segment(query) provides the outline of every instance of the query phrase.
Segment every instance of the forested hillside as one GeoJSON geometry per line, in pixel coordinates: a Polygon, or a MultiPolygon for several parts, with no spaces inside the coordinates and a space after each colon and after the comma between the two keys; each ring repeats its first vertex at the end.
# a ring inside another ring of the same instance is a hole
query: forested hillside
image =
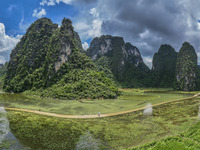
{"type": "Polygon", "coordinates": [[[28,90],[29,93],[44,96],[67,99],[96,98],[115,98],[118,94],[118,90],[114,83],[109,79],[102,72],[98,72],[93,61],[86,56],[85,54],[81,53],[82,49],[81,43],[78,34],[74,31],[71,20],[64,18],[60,27],[56,24],[53,24],[51,20],[46,18],[42,18],[34,22],[28,29],[26,34],[22,38],[10,55],[10,61],[9,61],[5,78],[3,89],[8,92],[23,92],[28,90]]]}

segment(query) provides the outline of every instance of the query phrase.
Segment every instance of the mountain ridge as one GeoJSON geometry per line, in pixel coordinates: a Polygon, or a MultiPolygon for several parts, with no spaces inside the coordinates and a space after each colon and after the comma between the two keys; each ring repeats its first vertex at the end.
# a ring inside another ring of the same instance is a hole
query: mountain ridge
{"type": "Polygon", "coordinates": [[[158,51],[159,52],[154,53],[153,59],[152,62],[151,77],[153,81],[152,84],[156,87],[173,87],[175,79],[175,67],[176,65],[178,52],[176,52],[174,48],[171,46],[166,44],[162,44],[164,45],[161,45],[158,51]]]}
{"type": "MultiPolygon", "coordinates": [[[[140,53],[137,47],[125,42],[122,37],[107,35],[102,35],[101,37],[97,37],[92,40],[90,44],[90,46],[86,51],[87,56],[89,56],[93,61],[97,62],[98,65],[98,60],[102,57],[109,59],[110,63],[108,67],[112,73],[116,81],[120,84],[125,87],[133,87],[144,86],[145,81],[143,80],[146,80],[147,74],[150,70],[144,63],[140,53]]],[[[101,68],[101,66],[98,67],[101,68]]]]}
{"type": "MultiPolygon", "coordinates": [[[[191,52],[186,49],[184,53],[182,51],[182,47],[178,54],[174,48],[166,44],[161,45],[158,51],[154,54],[151,71],[145,64],[138,48],[130,43],[124,41],[123,37],[107,35],[103,35],[95,38],[91,41],[90,46],[86,51],[83,50],[80,38],[77,32],[74,31],[71,20],[64,18],[60,27],[47,18],[42,18],[37,20],[28,28],[27,32],[13,50],[10,56],[10,60],[6,67],[6,73],[4,76],[4,81],[3,90],[9,92],[21,92],[28,91],[32,94],[34,90],[44,96],[48,96],[48,88],[53,93],[52,97],[58,97],[62,95],[60,92],[57,96],[55,90],[49,87],[53,86],[55,89],[59,89],[65,93],[64,87],[71,93],[73,89],[76,91],[85,91],[78,98],[104,97],[103,93],[108,97],[116,97],[119,93],[113,82],[115,82],[119,87],[126,88],[151,87],[173,87],[178,90],[192,90],[199,89],[199,70],[197,64],[197,56],[195,50],[189,43],[185,42],[183,45],[183,50],[185,45],[191,47],[191,52]],[[98,91],[112,90],[110,96],[108,91],[100,94],[91,95],[89,89],[94,92],[91,88],[85,87],[83,85],[91,86],[95,89],[93,85],[86,82],[85,83],[86,79],[104,88],[98,91]],[[196,79],[191,79],[190,73],[183,73],[180,68],[184,68],[181,64],[185,64],[186,68],[191,65],[194,66],[193,70],[189,69],[195,74],[192,77],[196,79]],[[187,88],[182,88],[182,74],[187,74],[187,81],[183,81],[185,83],[185,87],[191,84],[195,85],[187,88]],[[181,57],[182,54],[184,57],[186,52],[193,59],[188,59],[188,64],[184,63],[184,58],[181,57]],[[73,80],[69,75],[74,76],[73,80]],[[82,77],[85,81],[82,83],[82,77]],[[74,74],[78,74],[75,78],[74,74]],[[105,85],[109,87],[107,89],[105,85]],[[85,96],[89,94],[89,97],[85,96]]],[[[68,94],[62,97],[74,98],[76,96],[68,94]]]]}
{"type": "Polygon", "coordinates": [[[28,29],[26,34],[22,37],[20,41],[11,53],[11,58],[8,65],[3,88],[5,92],[22,92],[26,91],[26,93],[48,97],[67,99],[96,98],[116,98],[119,93],[117,88],[113,82],[105,76],[102,72],[98,72],[94,63],[83,52],[81,54],[82,48],[79,36],[74,30],[71,20],[64,18],[60,27],[56,24],[53,24],[51,20],[47,18],[42,18],[35,21],[28,29]]]}

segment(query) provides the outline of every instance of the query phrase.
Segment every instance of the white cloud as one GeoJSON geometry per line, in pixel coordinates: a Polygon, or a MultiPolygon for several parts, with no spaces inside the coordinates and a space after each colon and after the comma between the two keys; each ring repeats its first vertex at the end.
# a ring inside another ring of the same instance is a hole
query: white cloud
{"type": "MultiPolygon", "coordinates": [[[[123,0],[77,0],[76,6],[82,11],[74,22],[75,24],[79,24],[75,28],[78,32],[83,42],[94,36],[97,36],[101,34],[110,34],[116,36],[120,36],[124,37],[124,40],[130,42],[134,45],[138,47],[143,57],[149,57],[143,60],[147,63],[150,63],[153,55],[159,48],[161,44],[169,44],[175,48],[177,52],[184,41],[190,42],[194,47],[197,53],[200,53],[200,23],[197,21],[200,20],[200,8],[199,10],[200,0],[181,0],[177,1],[171,0],[167,1],[159,0],[149,1],[141,0],[137,1],[130,0],[126,0],[125,4],[123,0]],[[84,5],[79,6],[81,2],[85,2],[84,5]]],[[[199,58],[199,65],[200,63],[200,54],[198,54],[199,58]]]]}
{"type": "Polygon", "coordinates": [[[99,17],[99,13],[98,13],[96,8],[91,8],[93,9],[90,9],[89,13],[95,17],[99,17]]]}
{"type": "Polygon", "coordinates": [[[19,39],[20,39],[24,36],[22,35],[18,35],[14,38],[19,39]]]}
{"type": "Polygon", "coordinates": [[[6,35],[5,31],[5,27],[3,23],[0,23],[0,63],[5,63],[5,61],[8,61],[11,50],[14,48],[19,41],[22,36],[20,35],[15,36],[17,37],[13,37],[6,35]]]}
{"type": "Polygon", "coordinates": [[[87,30],[90,28],[89,24],[88,24],[85,22],[79,22],[74,25],[74,26],[76,29],[80,31],[87,30]]]}
{"type": "Polygon", "coordinates": [[[13,12],[11,11],[18,6],[15,5],[11,5],[8,7],[8,11],[11,12],[13,12]]]}
{"type": "Polygon", "coordinates": [[[102,24],[103,22],[97,10],[97,8],[92,8],[89,10],[84,12],[83,10],[83,13],[78,17],[83,19],[80,19],[76,22],[75,22],[74,26],[76,31],[78,32],[80,36],[83,41],[87,40],[91,38],[98,37],[102,35],[102,24]],[[83,17],[84,16],[86,17],[83,17]]]}
{"type": "Polygon", "coordinates": [[[0,57],[0,64],[4,64],[6,61],[5,57],[1,56],[0,57]]]}
{"type": "Polygon", "coordinates": [[[0,23],[0,37],[4,37],[5,35],[5,28],[4,24],[0,23]]]}
{"type": "Polygon", "coordinates": [[[152,57],[143,57],[143,60],[146,65],[151,69],[152,67],[152,57]]]}
{"type": "Polygon", "coordinates": [[[37,18],[41,18],[42,16],[46,15],[46,13],[45,9],[41,8],[43,9],[39,8],[37,10],[36,8],[33,12],[32,16],[37,18]]]}
{"type": "Polygon", "coordinates": [[[50,6],[54,6],[55,4],[55,0],[48,0],[50,1],[46,0],[44,0],[39,4],[43,6],[45,5],[50,6]]]}
{"type": "Polygon", "coordinates": [[[57,4],[55,3],[59,4],[61,2],[62,2],[66,4],[71,4],[72,0],[41,0],[43,1],[39,4],[42,6],[46,6],[45,5],[49,6],[53,6],[57,4]]]}
{"type": "Polygon", "coordinates": [[[102,25],[102,20],[98,19],[94,20],[93,19],[91,26],[90,31],[89,29],[88,34],[89,36],[95,38],[93,37],[98,37],[102,35],[101,31],[102,25]]]}
{"type": "MultiPolygon", "coordinates": [[[[200,0],[193,0],[192,2],[189,0],[183,0],[177,1],[171,0],[167,1],[159,0],[150,2],[148,1],[140,0],[136,2],[132,0],[127,0],[125,4],[123,0],[54,0],[41,0],[40,5],[47,6],[52,6],[60,3],[61,2],[68,4],[73,5],[80,10],[79,14],[73,21],[75,29],[79,34],[83,42],[87,41],[87,40],[92,38],[97,37],[103,34],[108,34],[116,36],[120,36],[124,37],[124,40],[130,42],[138,47],[141,53],[145,57],[149,57],[143,60],[148,64],[150,63],[153,55],[159,48],[161,44],[170,44],[178,51],[183,42],[186,41],[190,42],[199,53],[200,49],[199,41],[200,35],[200,23],[196,22],[200,19],[200,8],[199,10],[200,0]]],[[[200,57],[199,60],[200,63],[200,57]]]]}
{"type": "Polygon", "coordinates": [[[25,25],[24,20],[24,14],[23,14],[21,19],[19,23],[19,27],[21,32],[26,32],[27,29],[30,25],[30,23],[26,23],[25,25]]]}
{"type": "Polygon", "coordinates": [[[85,49],[85,50],[89,48],[89,44],[86,42],[85,41],[82,45],[83,49],[85,49]]]}
{"type": "Polygon", "coordinates": [[[26,26],[22,23],[24,23],[24,15],[23,15],[19,23],[20,30],[24,31],[25,33],[26,30],[26,26]]]}

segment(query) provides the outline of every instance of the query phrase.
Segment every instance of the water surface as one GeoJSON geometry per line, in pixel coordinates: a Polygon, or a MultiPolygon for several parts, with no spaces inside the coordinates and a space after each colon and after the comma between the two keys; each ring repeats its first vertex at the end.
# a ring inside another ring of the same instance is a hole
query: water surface
{"type": "Polygon", "coordinates": [[[0,106],[15,108],[27,109],[34,110],[38,110],[42,111],[68,115],[93,115],[98,114],[99,111],[101,114],[118,112],[123,111],[130,110],[143,107],[150,103],[151,103],[152,106],[154,104],[172,100],[185,98],[191,96],[191,94],[184,94],[174,93],[170,91],[157,91],[145,92],[138,91],[140,92],[132,91],[125,91],[122,96],[118,97],[118,99],[104,99],[96,100],[94,99],[90,100],[84,99],[86,100],[67,100],[49,99],[45,98],[35,97],[26,96],[22,94],[17,94],[1,93],[0,96],[0,106]]]}
{"type": "Polygon", "coordinates": [[[10,130],[9,123],[9,122],[6,116],[6,112],[4,108],[5,107],[0,107],[0,149],[5,150],[30,150],[29,148],[25,148],[14,135],[10,130]]]}

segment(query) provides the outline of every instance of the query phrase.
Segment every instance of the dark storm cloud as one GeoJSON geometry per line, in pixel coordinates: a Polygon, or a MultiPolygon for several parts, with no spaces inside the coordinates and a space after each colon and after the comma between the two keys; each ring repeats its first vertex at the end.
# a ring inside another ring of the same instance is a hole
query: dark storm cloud
{"type": "Polygon", "coordinates": [[[115,32],[113,33],[117,34],[119,33],[121,34],[126,33],[123,35],[127,35],[131,38],[128,39],[134,41],[145,40],[140,42],[146,42],[153,46],[154,48],[155,41],[153,40],[155,37],[159,38],[158,42],[163,42],[165,41],[161,40],[169,37],[173,40],[184,36],[184,32],[180,32],[180,31],[184,31],[185,25],[181,23],[182,21],[180,20],[178,15],[181,14],[180,10],[178,9],[182,6],[180,6],[172,1],[167,1],[167,5],[165,5],[165,2],[154,1],[148,2],[150,1],[139,1],[136,3],[135,1],[129,0],[124,3],[120,0],[116,3],[114,5],[110,3],[111,6],[107,5],[108,8],[111,8],[110,12],[115,12],[113,11],[118,10],[116,16],[110,20],[109,21],[105,21],[103,27],[103,31],[106,32],[113,31],[109,33],[115,32]],[[148,31],[150,35],[147,35],[143,37],[140,35],[146,31],[148,31]],[[174,3],[170,5],[168,3],[174,3]],[[139,38],[141,37],[142,39],[139,38]]]}
{"type": "Polygon", "coordinates": [[[91,7],[94,7],[97,3],[98,0],[73,0],[72,3],[74,5],[77,7],[82,9],[82,11],[85,11],[83,10],[91,7]]]}
{"type": "Polygon", "coordinates": [[[184,41],[187,41],[194,45],[197,52],[199,52],[200,25],[199,27],[198,22],[200,18],[200,12],[198,7],[200,6],[200,1],[196,0],[191,1],[189,0],[179,0],[177,1],[171,0],[166,1],[160,0],[104,0],[96,1],[95,7],[99,15],[99,17],[102,21],[102,34],[109,34],[124,37],[125,40],[130,42],[135,45],[139,48],[143,56],[148,57],[152,57],[154,53],[158,50],[161,44],[170,44],[178,51],[184,41]]]}

